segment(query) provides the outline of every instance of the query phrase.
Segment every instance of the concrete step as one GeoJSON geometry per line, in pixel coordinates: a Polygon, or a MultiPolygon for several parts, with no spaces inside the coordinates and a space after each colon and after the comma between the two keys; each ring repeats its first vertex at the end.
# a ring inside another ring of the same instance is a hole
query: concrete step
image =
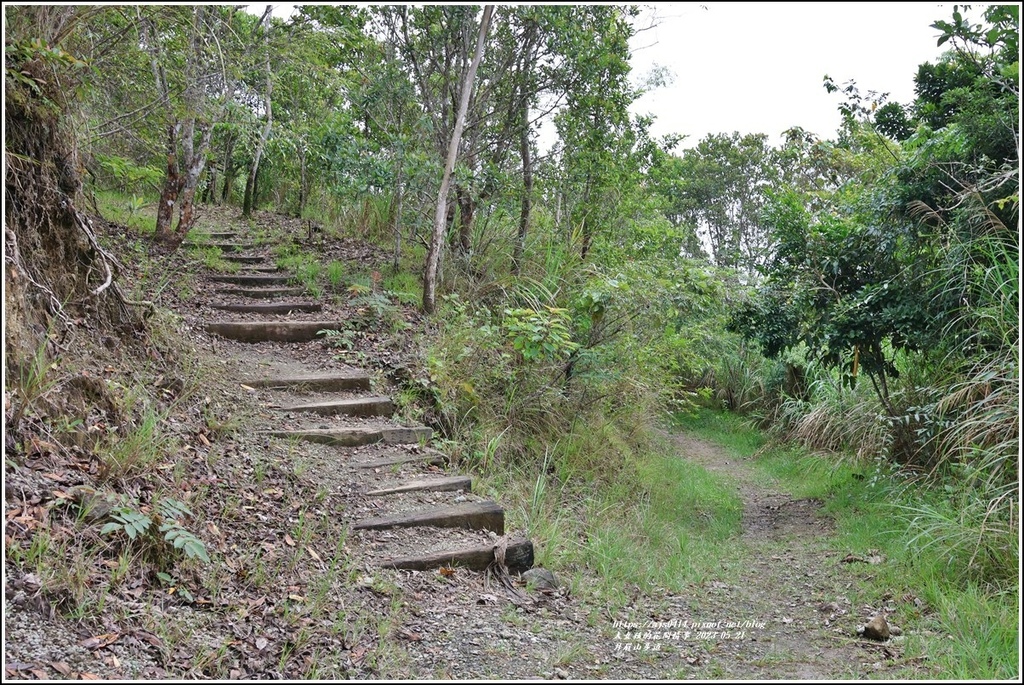
{"type": "Polygon", "coordinates": [[[283,270],[276,266],[242,266],[237,273],[241,274],[261,274],[277,273],[283,270]]]}
{"type": "Polygon", "coordinates": [[[305,289],[301,287],[286,287],[284,288],[231,288],[219,289],[216,293],[218,294],[256,299],[273,299],[279,297],[290,297],[304,295],[305,289]]]}
{"type": "Polygon", "coordinates": [[[378,443],[392,444],[396,445],[426,443],[432,438],[432,430],[427,427],[373,426],[361,426],[345,428],[268,431],[270,436],[291,439],[295,439],[341,447],[353,447],[378,443]]]}
{"type": "Polygon", "coordinates": [[[291,278],[287,276],[264,274],[240,274],[219,274],[207,276],[207,279],[214,282],[245,286],[283,286],[287,285],[291,282],[291,278]]]}
{"type": "Polygon", "coordinates": [[[492,531],[500,535],[504,534],[504,511],[496,502],[488,501],[433,507],[427,509],[369,518],[358,521],[351,526],[353,530],[386,530],[392,528],[417,527],[460,528],[492,531]]]}
{"type": "Polygon", "coordinates": [[[256,264],[261,263],[266,260],[263,256],[255,255],[244,255],[228,254],[223,256],[223,259],[227,261],[242,264],[256,264]]]}
{"type": "Polygon", "coordinates": [[[257,388],[280,389],[288,389],[312,391],[370,390],[370,377],[365,371],[359,370],[347,371],[273,376],[239,381],[246,385],[257,388]]]}
{"type": "Polygon", "coordinates": [[[319,338],[318,332],[322,330],[340,330],[345,328],[345,323],[333,321],[300,321],[280,322],[258,321],[251,322],[237,321],[215,321],[205,323],[205,331],[241,342],[308,342],[319,338]]]}
{"type": "Polygon", "coordinates": [[[214,241],[232,241],[238,237],[237,232],[209,232],[195,231],[189,234],[189,242],[201,244],[205,242],[214,241]]]}
{"type": "Polygon", "coordinates": [[[272,303],[212,304],[212,308],[220,310],[234,312],[257,313],[272,315],[277,314],[287,314],[291,312],[318,312],[323,310],[323,304],[313,302],[275,302],[272,303]]]}
{"type": "Polygon", "coordinates": [[[391,398],[382,396],[348,399],[336,399],[281,407],[281,411],[296,412],[308,412],[323,415],[336,415],[366,417],[379,416],[390,417],[394,412],[395,408],[391,398]]]}
{"type": "Polygon", "coordinates": [[[420,453],[397,452],[387,453],[369,458],[352,458],[349,462],[349,466],[358,469],[373,469],[390,468],[406,464],[413,464],[418,462],[426,465],[443,466],[446,461],[445,455],[437,451],[429,449],[420,453]]]}
{"type": "Polygon", "coordinates": [[[250,250],[256,247],[253,243],[216,242],[203,242],[199,243],[187,241],[183,244],[187,247],[212,247],[220,249],[223,252],[240,252],[246,250],[250,250]]]}
{"type": "MultiPolygon", "coordinates": [[[[481,545],[467,548],[390,559],[380,562],[380,567],[387,568],[426,571],[447,566],[458,566],[482,572],[494,561],[493,545],[481,545]]],[[[508,543],[505,552],[505,563],[510,573],[521,573],[533,567],[534,561],[534,550],[532,541],[524,539],[516,539],[508,543]]]]}

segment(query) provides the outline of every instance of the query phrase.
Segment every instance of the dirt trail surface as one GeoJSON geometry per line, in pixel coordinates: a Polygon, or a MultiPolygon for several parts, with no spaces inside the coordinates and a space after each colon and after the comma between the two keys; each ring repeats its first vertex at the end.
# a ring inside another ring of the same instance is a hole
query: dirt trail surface
{"type": "Polygon", "coordinates": [[[692,621],[741,624],[739,628],[710,628],[716,636],[706,641],[696,677],[751,679],[801,679],[818,680],[884,677],[887,670],[899,665],[899,637],[885,645],[858,637],[856,631],[878,612],[876,607],[851,605],[854,566],[841,563],[846,554],[830,545],[831,521],[820,512],[820,501],[794,498],[765,484],[767,476],[716,446],[688,435],[676,434],[670,437],[681,455],[735,484],[744,506],[742,537],[734,559],[726,561],[736,569],[736,574],[727,574],[728,582],[712,581],[705,583],[698,598],[690,602],[692,621]]]}
{"type": "MultiPolygon", "coordinates": [[[[592,589],[598,580],[591,569],[568,569],[559,586],[440,564],[419,571],[380,568],[381,560],[471,546],[488,548],[501,538],[487,528],[356,530],[358,522],[430,508],[467,507],[484,499],[467,489],[373,494],[408,482],[456,477],[430,449],[417,443],[344,447],[273,437],[266,430],[281,427],[320,430],[372,427],[381,418],[317,416],[283,409],[304,401],[356,397],[356,391],[321,392],[250,386],[251,379],[267,374],[367,373],[373,395],[394,393],[390,379],[411,365],[416,347],[371,327],[360,333],[346,357],[324,341],[241,343],[205,332],[204,321],[225,316],[212,305],[229,301],[202,279],[186,298],[167,293],[205,367],[201,400],[169,415],[166,428],[179,438],[184,449],[165,465],[198,511],[192,526],[211,552],[211,563],[185,560],[166,566],[157,583],[150,568],[129,555],[115,583],[110,574],[122,558],[97,529],[68,511],[47,480],[62,465],[41,459],[5,474],[9,535],[46,525],[81,530],[83,559],[107,559],[93,568],[75,566],[81,619],[65,619],[56,607],[62,597],[46,591],[53,580],[5,566],[5,676],[9,678],[418,679],[829,679],[883,675],[898,658],[898,645],[865,642],[854,633],[875,610],[849,605],[854,572],[828,544],[829,525],[815,502],[794,500],[762,484],[749,465],[737,462],[717,447],[684,435],[671,436],[680,454],[734,482],[745,505],[743,532],[721,574],[678,592],[622,588],[632,601],[619,613],[602,608],[592,589]],[[94,546],[111,548],[97,557],[94,546]]],[[[365,268],[382,268],[388,257],[351,240],[325,256],[365,268]]],[[[294,314],[293,320],[348,320],[365,314],[340,293],[321,300],[327,314],[294,314]]],[[[412,309],[399,312],[410,327],[423,324],[412,309]]],[[[217,228],[245,228],[227,215],[219,217],[217,228]]],[[[244,312],[231,320],[259,320],[244,312]]],[[[268,247],[252,251],[271,259],[268,247]]],[[[280,225],[280,216],[260,219],[280,225]]],[[[386,419],[402,427],[401,416],[386,419]]]]}

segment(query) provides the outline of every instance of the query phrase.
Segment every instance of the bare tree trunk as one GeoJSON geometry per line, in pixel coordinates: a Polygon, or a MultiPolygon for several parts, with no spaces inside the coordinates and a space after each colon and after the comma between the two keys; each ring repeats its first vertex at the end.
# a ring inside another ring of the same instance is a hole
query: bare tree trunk
{"type": "Polygon", "coordinates": [[[212,137],[212,126],[205,125],[201,127],[201,137],[199,149],[191,154],[191,159],[186,161],[188,165],[183,181],[179,204],[179,219],[176,231],[179,245],[195,222],[194,211],[194,197],[198,187],[198,183],[206,164],[206,156],[205,151],[209,148],[212,137]]]}
{"type": "Polygon", "coordinates": [[[309,189],[309,182],[308,178],[306,149],[304,140],[300,140],[299,149],[300,175],[299,197],[298,208],[298,217],[301,218],[304,214],[308,199],[309,189]]]}
{"type": "Polygon", "coordinates": [[[220,203],[225,203],[229,200],[231,187],[233,186],[235,174],[235,168],[233,156],[233,152],[237,137],[236,133],[230,132],[225,144],[224,178],[223,187],[220,197],[220,203]]]}
{"type": "Polygon", "coordinates": [[[522,163],[523,186],[518,234],[513,256],[513,273],[518,276],[521,271],[521,263],[523,258],[530,217],[533,186],[532,165],[529,135],[528,116],[529,106],[528,101],[524,99],[522,106],[522,119],[520,131],[520,151],[522,163]]]}
{"type": "Polygon", "coordinates": [[[211,163],[209,171],[202,195],[201,196],[201,201],[207,204],[216,204],[215,191],[217,183],[217,172],[218,168],[216,163],[211,163]]]}
{"type": "Polygon", "coordinates": [[[173,243],[173,233],[172,228],[175,204],[179,194],[181,186],[177,152],[177,141],[180,123],[173,123],[168,126],[167,155],[167,164],[164,185],[157,210],[155,237],[157,243],[168,245],[173,243]]]}
{"type": "Polygon", "coordinates": [[[199,124],[200,138],[197,148],[195,137],[201,96],[192,85],[193,70],[200,58],[200,29],[204,7],[197,6],[193,9],[192,46],[184,68],[190,83],[183,96],[190,117],[183,121],[175,113],[170,98],[160,41],[154,24],[137,9],[140,28],[140,38],[145,42],[158,93],[167,112],[168,128],[166,177],[157,213],[155,243],[165,248],[176,249],[194,223],[194,197],[205,166],[206,156],[212,137],[212,124],[199,124]],[[177,228],[173,227],[174,208],[179,203],[179,216],[177,228]]]}
{"type": "Polygon", "coordinates": [[[396,273],[399,270],[400,264],[402,240],[401,221],[403,205],[403,168],[400,164],[396,181],[390,222],[395,240],[393,258],[393,267],[396,273]]]}
{"type": "Polygon", "coordinates": [[[439,190],[431,239],[424,274],[423,310],[431,315],[436,310],[436,294],[437,276],[440,254],[444,241],[446,201],[467,111],[475,75],[484,52],[484,43],[494,9],[494,5],[486,5],[484,9],[479,30],[475,54],[462,86],[461,99],[450,144],[439,190]]]}
{"type": "Polygon", "coordinates": [[[456,198],[459,210],[459,228],[457,240],[455,246],[459,253],[463,255],[469,254],[472,248],[472,239],[474,227],[475,208],[476,204],[472,196],[470,189],[456,184],[456,198]]]}
{"type": "Polygon", "coordinates": [[[272,77],[270,61],[269,32],[272,6],[268,6],[263,18],[264,23],[265,63],[266,84],[265,99],[266,123],[256,148],[252,165],[247,181],[243,204],[243,216],[248,218],[251,214],[254,202],[256,178],[263,151],[272,129],[272,110],[271,106],[272,84],[272,77]]]}

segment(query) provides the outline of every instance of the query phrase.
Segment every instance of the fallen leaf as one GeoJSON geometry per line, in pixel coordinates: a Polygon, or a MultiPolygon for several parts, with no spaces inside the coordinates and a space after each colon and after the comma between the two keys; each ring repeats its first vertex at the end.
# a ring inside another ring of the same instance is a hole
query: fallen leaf
{"type": "Polygon", "coordinates": [[[206,438],[204,434],[200,433],[197,436],[199,440],[203,445],[208,447],[212,445],[211,444],[210,441],[206,438]]]}
{"type": "Polygon", "coordinates": [[[284,542],[289,546],[290,546],[294,547],[296,543],[295,543],[294,539],[289,535],[291,534],[286,533],[284,537],[284,542]]]}
{"type": "Polygon", "coordinates": [[[63,662],[50,662],[50,666],[52,667],[60,673],[65,676],[69,675],[72,671],[71,667],[67,664],[63,662]]]}
{"type": "Polygon", "coordinates": [[[101,676],[87,672],[83,672],[79,674],[81,680],[102,680],[101,676]]]}
{"type": "Polygon", "coordinates": [[[261,651],[266,648],[269,643],[267,639],[263,637],[256,638],[255,644],[256,648],[261,651]]]}
{"type": "Polygon", "coordinates": [[[133,633],[135,637],[146,642],[155,647],[162,648],[164,644],[161,638],[153,634],[143,630],[137,630],[133,633]]]}
{"type": "Polygon", "coordinates": [[[294,601],[302,602],[305,601],[305,597],[295,594],[290,594],[289,593],[288,598],[294,601]]]}
{"type": "Polygon", "coordinates": [[[98,649],[109,645],[115,642],[119,639],[120,635],[119,633],[107,633],[87,638],[79,642],[80,646],[87,649],[92,650],[98,649]]]}
{"type": "Polygon", "coordinates": [[[256,388],[249,386],[245,384],[240,384],[241,388],[252,392],[256,392],[256,388]]]}
{"type": "Polygon", "coordinates": [[[438,569],[441,576],[450,577],[456,575],[456,570],[449,566],[445,566],[438,569]]]}
{"type": "Polygon", "coordinates": [[[312,558],[318,561],[322,561],[321,557],[315,552],[312,547],[311,547],[306,546],[306,550],[312,558]]]}
{"type": "Polygon", "coordinates": [[[39,669],[31,669],[30,671],[37,679],[42,680],[49,680],[49,675],[45,670],[39,669]]]}

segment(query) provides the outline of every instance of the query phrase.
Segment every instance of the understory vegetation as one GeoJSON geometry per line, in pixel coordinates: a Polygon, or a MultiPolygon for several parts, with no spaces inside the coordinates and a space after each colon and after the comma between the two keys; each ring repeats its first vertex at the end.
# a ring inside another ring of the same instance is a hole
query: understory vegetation
{"type": "MultiPolygon", "coordinates": [[[[229,207],[245,213],[254,242],[272,238],[250,219],[259,210],[301,220],[307,234],[274,254],[310,295],[355,298],[367,317],[325,344],[348,354],[361,327],[408,335],[403,307],[424,311],[418,352],[396,397],[405,416],[431,425],[453,463],[478,475],[482,490],[509,503],[511,522],[538,542],[540,564],[567,573],[585,566],[601,575],[595,606],[624,607],[626,584],[674,589],[712,576],[741,529],[742,504],[728,486],[674,454],[656,429],[682,426],[750,457],[799,496],[823,499],[851,553],[880,549],[890,560],[878,582],[918,594],[935,613],[910,617],[952,637],[933,662],[934,674],[950,678],[1008,678],[1016,672],[1019,593],[1019,7],[992,5],[975,18],[958,10],[933,25],[949,51],[916,73],[916,100],[905,104],[825,77],[845,121],[830,138],[794,127],[773,147],[767,135],[714,134],[686,148],[681,137],[651,138],[651,118],[630,113],[642,90],[630,80],[629,43],[638,9],[609,5],[497,7],[463,122],[456,110],[479,31],[479,8],[468,6],[299,6],[287,21],[227,6],[6,7],[7,249],[5,301],[5,469],[47,453],[85,466],[124,495],[101,539],[77,542],[34,522],[6,543],[7,569],[40,569],[53,543],[71,560],[86,546],[108,556],[111,583],[123,582],[129,567],[148,564],[137,582],[185,588],[200,576],[214,527],[180,491],[187,466],[173,466],[184,438],[167,430],[169,415],[201,419],[204,437],[231,430],[230,417],[166,365],[188,363],[161,296],[186,298],[193,284],[184,272],[160,271],[150,260],[177,249],[190,234],[190,259],[216,271],[237,270],[201,234],[204,209],[229,207]],[[364,240],[391,257],[383,269],[323,260],[314,242],[364,240]],[[119,368],[98,379],[74,365],[71,351],[119,368]],[[449,195],[437,196],[450,147],[458,152],[449,195]],[[551,119],[558,138],[549,150],[538,146],[540,120],[551,119]],[[108,221],[107,234],[82,221],[86,210],[108,221]],[[34,140],[43,131],[61,140],[49,147],[34,140]],[[143,360],[124,366],[114,349],[143,360]],[[76,319],[97,327],[71,335],[76,319]]],[[[71,567],[53,581],[60,611],[82,617],[100,600],[71,567]]]]}

